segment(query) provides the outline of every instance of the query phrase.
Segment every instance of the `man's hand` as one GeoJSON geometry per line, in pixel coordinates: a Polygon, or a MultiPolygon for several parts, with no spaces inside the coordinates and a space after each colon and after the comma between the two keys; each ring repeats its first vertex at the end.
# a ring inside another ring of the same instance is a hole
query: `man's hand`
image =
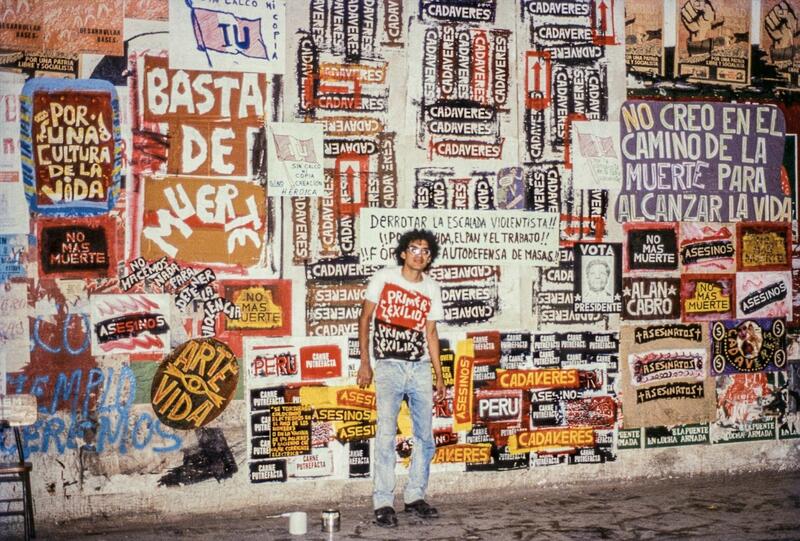
{"type": "Polygon", "coordinates": [[[443,378],[437,376],[435,386],[436,390],[433,399],[434,403],[438,402],[442,400],[446,397],[446,390],[443,378]]]}
{"type": "Polygon", "coordinates": [[[372,382],[373,376],[373,372],[371,366],[367,363],[362,363],[359,368],[357,375],[357,383],[361,389],[368,387],[372,382]]]}
{"type": "Polygon", "coordinates": [[[373,372],[370,365],[370,359],[369,355],[370,347],[369,333],[371,321],[376,305],[376,304],[366,299],[363,302],[358,324],[359,340],[360,364],[357,374],[357,383],[361,389],[369,386],[372,382],[373,376],[373,372]]]}

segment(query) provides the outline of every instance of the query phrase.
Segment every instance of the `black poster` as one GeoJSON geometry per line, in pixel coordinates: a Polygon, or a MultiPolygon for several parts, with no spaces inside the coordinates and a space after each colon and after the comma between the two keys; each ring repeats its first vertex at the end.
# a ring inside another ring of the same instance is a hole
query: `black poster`
{"type": "Polygon", "coordinates": [[[573,248],[574,254],[575,281],[573,288],[573,302],[574,311],[580,313],[617,313],[621,312],[622,266],[621,243],[576,243],[573,248]]]}
{"type": "Polygon", "coordinates": [[[370,440],[363,440],[359,441],[352,441],[349,445],[349,478],[369,477],[370,472],[370,440]]]}
{"type": "Polygon", "coordinates": [[[633,229],[627,232],[627,268],[632,271],[657,270],[677,270],[678,266],[677,241],[675,227],[659,229],[653,228],[633,229]]]}
{"type": "Polygon", "coordinates": [[[287,466],[285,460],[268,460],[264,461],[254,461],[249,464],[249,473],[251,483],[277,482],[285,482],[287,479],[287,466]]]}
{"type": "Polygon", "coordinates": [[[40,262],[43,275],[76,272],[97,273],[98,276],[105,276],[109,268],[109,247],[106,228],[101,226],[96,227],[76,225],[43,227],[41,231],[41,253],[40,262]]]}
{"type": "Polygon", "coordinates": [[[285,387],[273,387],[271,388],[258,388],[250,390],[250,409],[253,411],[263,411],[268,410],[269,406],[285,403],[285,387]]]}
{"type": "Polygon", "coordinates": [[[507,446],[503,445],[502,446],[492,445],[491,456],[491,461],[485,464],[475,463],[466,463],[466,471],[470,472],[475,471],[499,471],[519,469],[528,469],[530,453],[517,453],[513,454],[509,452],[507,446]]]}
{"type": "Polygon", "coordinates": [[[623,277],[623,294],[622,319],[638,321],[679,319],[681,306],[680,299],[680,279],[676,277],[635,277],[623,277]]]}

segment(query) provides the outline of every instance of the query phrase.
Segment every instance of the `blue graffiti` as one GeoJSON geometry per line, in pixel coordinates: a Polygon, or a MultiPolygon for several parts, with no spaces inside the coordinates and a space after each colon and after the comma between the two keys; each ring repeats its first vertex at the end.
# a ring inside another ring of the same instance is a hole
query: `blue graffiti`
{"type": "Polygon", "coordinates": [[[67,313],[61,326],[61,345],[51,345],[42,340],[40,328],[44,316],[37,316],[35,321],[32,335],[33,337],[33,342],[31,346],[31,351],[38,347],[49,353],[54,354],[61,353],[63,349],[69,354],[75,356],[79,355],[88,350],[90,346],[91,330],[88,314],[81,314],[67,313]],[[75,317],[79,318],[80,324],[84,335],[83,340],[79,346],[73,347],[69,339],[70,325],[75,317]]]}
{"type": "Polygon", "coordinates": [[[245,51],[250,48],[250,27],[244,26],[243,30],[243,36],[241,41],[238,34],[239,30],[238,25],[222,24],[217,25],[222,31],[225,47],[230,47],[231,45],[228,33],[228,27],[232,27],[233,33],[233,38],[237,48],[245,51]]]}
{"type": "MultiPolygon", "coordinates": [[[[131,447],[136,450],[149,449],[157,453],[165,453],[181,449],[183,439],[148,412],[134,411],[134,401],[136,394],[136,376],[128,366],[123,366],[115,373],[114,368],[92,368],[85,374],[81,368],[68,373],[59,373],[54,382],[49,375],[39,375],[32,379],[22,374],[8,376],[8,390],[13,394],[29,393],[40,399],[38,420],[34,424],[24,427],[22,432],[25,457],[35,453],[48,453],[52,451],[62,455],[69,450],[79,449],[99,453],[114,450],[125,455],[131,447]],[[42,398],[52,385],[52,398],[49,403],[42,403],[42,398]],[[68,409],[69,413],[60,413],[64,409],[68,409]]],[[[0,454],[14,453],[16,448],[10,438],[0,437],[0,454]]]]}

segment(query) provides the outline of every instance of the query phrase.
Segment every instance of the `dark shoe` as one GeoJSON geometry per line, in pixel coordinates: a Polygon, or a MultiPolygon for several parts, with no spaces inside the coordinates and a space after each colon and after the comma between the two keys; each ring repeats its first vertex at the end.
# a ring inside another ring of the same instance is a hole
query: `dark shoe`
{"type": "Polygon", "coordinates": [[[438,518],[438,512],[436,508],[431,506],[423,500],[418,500],[409,504],[405,504],[405,513],[413,513],[422,518],[438,518]]]}
{"type": "Polygon", "coordinates": [[[388,528],[396,528],[398,523],[394,509],[390,506],[386,506],[375,510],[375,522],[379,527],[388,528]]]}

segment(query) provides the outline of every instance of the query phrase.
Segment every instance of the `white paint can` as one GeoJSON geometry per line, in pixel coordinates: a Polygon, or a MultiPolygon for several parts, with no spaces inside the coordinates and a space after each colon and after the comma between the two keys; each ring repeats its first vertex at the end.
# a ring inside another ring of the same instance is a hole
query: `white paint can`
{"type": "Polygon", "coordinates": [[[289,519],[289,533],[292,535],[305,535],[307,532],[307,516],[306,512],[292,512],[288,513],[289,519]]]}

